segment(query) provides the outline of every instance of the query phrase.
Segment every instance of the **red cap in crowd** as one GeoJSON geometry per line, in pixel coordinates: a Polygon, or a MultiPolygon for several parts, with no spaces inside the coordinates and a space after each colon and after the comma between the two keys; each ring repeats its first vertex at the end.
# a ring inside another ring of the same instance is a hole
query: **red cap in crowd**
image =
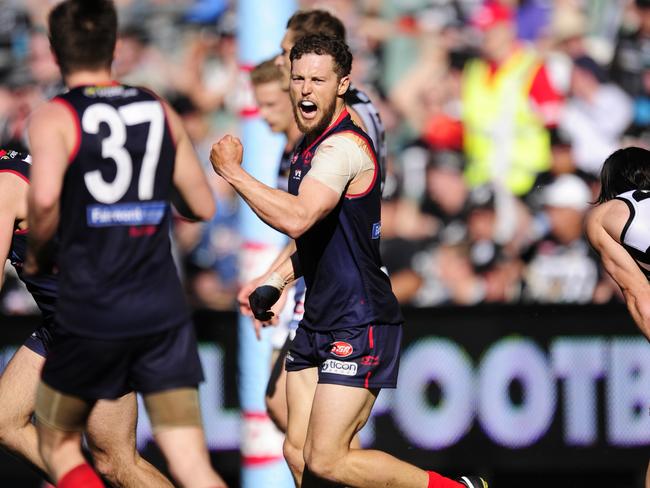
{"type": "Polygon", "coordinates": [[[512,10],[508,7],[496,1],[488,0],[477,10],[472,18],[472,24],[477,28],[481,30],[487,30],[502,22],[512,22],[514,18],[512,10]]]}

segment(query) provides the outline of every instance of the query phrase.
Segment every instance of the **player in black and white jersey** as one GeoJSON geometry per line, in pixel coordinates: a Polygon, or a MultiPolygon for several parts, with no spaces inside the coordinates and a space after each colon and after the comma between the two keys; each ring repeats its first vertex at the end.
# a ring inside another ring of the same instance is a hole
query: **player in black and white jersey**
{"type": "Polygon", "coordinates": [[[629,310],[641,332],[650,340],[650,151],[635,146],[615,151],[604,163],[601,172],[601,188],[596,207],[589,213],[586,224],[586,233],[591,244],[600,255],[604,267],[621,288],[629,310]]]}
{"type": "MultiPolygon", "coordinates": [[[[586,223],[586,234],[591,244],[599,254],[604,267],[621,289],[629,312],[641,332],[650,341],[650,151],[637,147],[629,147],[616,151],[607,158],[601,170],[601,188],[596,207],[589,213],[586,223]]],[[[650,488],[650,464],[647,471],[645,486],[650,488]]]]}
{"type": "Polygon", "coordinates": [[[191,318],[170,251],[170,200],[176,190],[184,204],[182,213],[197,220],[208,220],[215,212],[215,203],[206,177],[179,118],[169,105],[146,89],[118,84],[112,77],[111,68],[117,33],[117,13],[112,0],[67,0],[55,6],[48,17],[51,46],[69,91],[49,101],[32,116],[29,132],[33,161],[32,180],[28,198],[30,237],[25,272],[47,272],[53,257],[46,246],[56,233],[58,239],[59,293],[55,317],[56,335],[42,372],[36,400],[36,413],[39,449],[51,478],[62,488],[104,486],[82,455],[80,441],[98,399],[117,399],[132,389],[142,393],[157,443],[168,461],[171,474],[185,487],[222,487],[226,486],[210,465],[199,409],[198,386],[203,377],[191,318]]]}
{"type": "MultiPolygon", "coordinates": [[[[0,377],[0,446],[25,460],[43,474],[46,468],[38,452],[36,429],[31,421],[35,406],[35,396],[41,370],[52,342],[56,301],[58,293],[58,276],[52,272],[30,277],[23,272],[29,230],[27,226],[27,194],[29,186],[31,159],[29,155],[10,150],[0,150],[0,254],[9,260],[33,297],[42,314],[42,323],[16,352],[0,377]]],[[[100,401],[89,421],[86,439],[97,470],[116,487],[137,488],[144,486],[172,488],[170,482],[151,465],[139,456],[136,447],[137,400],[132,392],[114,401],[100,401]]],[[[0,272],[0,289],[5,276],[0,272]]]]}

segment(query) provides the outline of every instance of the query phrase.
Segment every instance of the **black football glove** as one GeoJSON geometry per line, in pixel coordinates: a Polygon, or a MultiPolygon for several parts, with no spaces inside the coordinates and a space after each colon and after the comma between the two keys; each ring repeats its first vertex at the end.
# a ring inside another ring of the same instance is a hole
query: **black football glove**
{"type": "Polygon", "coordinates": [[[275,314],[269,309],[277,302],[281,295],[281,290],[271,285],[263,285],[256,288],[249,296],[249,304],[255,318],[263,322],[269,321],[275,314]]]}

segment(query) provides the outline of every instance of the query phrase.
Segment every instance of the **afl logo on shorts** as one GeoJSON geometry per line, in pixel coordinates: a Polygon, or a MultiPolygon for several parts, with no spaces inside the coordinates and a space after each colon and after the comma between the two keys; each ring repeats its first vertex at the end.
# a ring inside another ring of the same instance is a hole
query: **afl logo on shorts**
{"type": "Polygon", "coordinates": [[[351,355],[353,351],[353,347],[349,343],[341,341],[333,342],[331,352],[335,356],[343,358],[351,355]]]}

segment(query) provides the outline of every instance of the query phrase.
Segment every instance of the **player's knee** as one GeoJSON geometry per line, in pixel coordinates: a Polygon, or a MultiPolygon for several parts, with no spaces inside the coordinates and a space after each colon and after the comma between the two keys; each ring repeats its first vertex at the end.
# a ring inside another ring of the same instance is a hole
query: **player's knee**
{"type": "Polygon", "coordinates": [[[319,478],[336,483],[338,479],[339,459],[327,453],[313,449],[305,450],[304,457],[305,465],[308,470],[319,478]]]}
{"type": "Polygon", "coordinates": [[[88,444],[90,452],[94,461],[96,470],[105,478],[113,484],[118,484],[121,479],[121,471],[128,471],[129,467],[134,465],[136,456],[135,447],[132,445],[115,442],[103,442],[103,439],[93,438],[88,444]]]}
{"type": "Polygon", "coordinates": [[[122,465],[123,461],[113,458],[107,453],[103,451],[97,451],[91,450],[95,468],[99,474],[112,484],[118,484],[120,478],[119,474],[119,470],[122,465]]]}
{"type": "Polygon", "coordinates": [[[305,465],[310,472],[318,477],[335,483],[339,481],[339,470],[344,466],[343,459],[346,453],[339,453],[313,443],[305,446],[304,453],[303,451],[305,465]]]}

